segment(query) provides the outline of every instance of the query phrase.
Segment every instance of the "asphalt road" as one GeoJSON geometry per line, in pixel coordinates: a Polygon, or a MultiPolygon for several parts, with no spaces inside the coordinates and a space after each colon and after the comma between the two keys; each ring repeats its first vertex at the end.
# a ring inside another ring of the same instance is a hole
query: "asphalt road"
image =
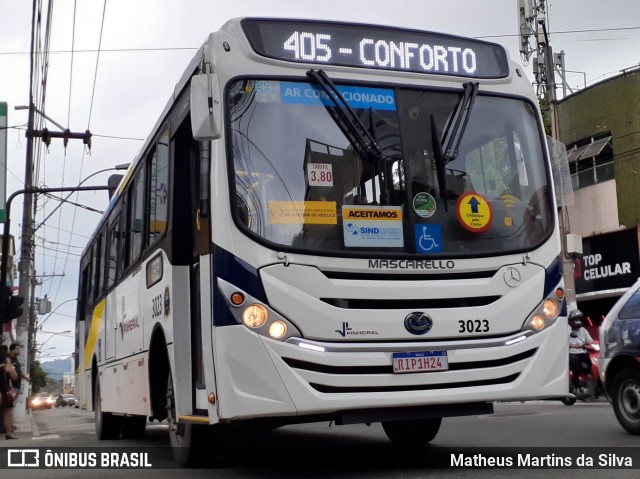
{"type": "MultiPolygon", "coordinates": [[[[290,426],[228,443],[223,451],[218,451],[217,467],[206,470],[155,469],[151,470],[47,470],[46,477],[71,479],[101,477],[124,479],[143,477],[158,479],[198,478],[203,477],[229,478],[344,477],[388,478],[459,477],[505,478],[534,477],[604,477],[637,478],[640,474],[640,437],[631,436],[620,427],[609,404],[603,401],[565,406],[558,402],[541,402],[496,404],[494,415],[452,418],[446,418],[438,435],[427,448],[400,449],[389,443],[380,425],[331,426],[327,423],[290,426]],[[554,468],[504,468],[499,462],[529,454],[529,461],[545,461],[554,468]],[[633,468],[602,469],[598,461],[621,461],[628,457],[633,461],[633,468]],[[460,464],[473,460],[482,467],[450,467],[453,455],[460,464]],[[594,465],[576,468],[575,463],[578,455],[594,460],[594,465]],[[572,467],[560,469],[557,465],[568,458],[573,460],[572,467]],[[488,464],[489,457],[495,457],[493,464],[488,464]]],[[[15,447],[77,448],[82,447],[126,447],[136,450],[169,445],[166,426],[158,423],[148,425],[146,437],[142,440],[99,441],[95,438],[92,413],[72,408],[55,408],[33,413],[37,428],[33,437],[24,436],[8,445],[15,447]]],[[[169,450],[160,456],[154,456],[154,468],[172,468],[173,464],[169,450]]],[[[43,470],[14,470],[11,477],[42,478],[43,470]]]]}

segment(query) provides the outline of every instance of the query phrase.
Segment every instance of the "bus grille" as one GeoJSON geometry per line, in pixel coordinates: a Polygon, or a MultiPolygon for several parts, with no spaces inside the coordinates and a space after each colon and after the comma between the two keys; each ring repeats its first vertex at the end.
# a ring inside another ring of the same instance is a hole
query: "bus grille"
{"type": "MultiPolygon", "coordinates": [[[[308,362],[289,358],[282,358],[285,363],[294,369],[303,370],[335,375],[358,375],[381,374],[393,374],[393,365],[377,366],[334,366],[308,362]]],[[[538,349],[533,347],[533,349],[508,357],[499,359],[491,360],[468,362],[449,363],[449,371],[455,371],[466,370],[504,366],[532,357],[538,349]]]]}
{"type": "MultiPolygon", "coordinates": [[[[326,393],[364,393],[417,391],[464,388],[505,384],[515,381],[520,376],[520,371],[514,372],[513,368],[503,376],[493,377],[463,381],[451,378],[450,382],[423,382],[424,374],[428,374],[430,379],[436,379],[438,372],[406,375],[401,376],[413,376],[416,380],[411,384],[392,384],[391,379],[399,376],[393,373],[393,368],[391,364],[383,365],[359,366],[350,365],[344,366],[330,365],[283,357],[283,361],[290,367],[296,370],[304,377],[306,373],[316,377],[307,379],[309,385],[319,392],[326,393]],[[337,384],[344,381],[337,381],[333,385],[331,378],[337,378],[347,376],[357,376],[364,378],[376,375],[381,379],[379,385],[363,384],[337,384]],[[317,373],[325,375],[324,380],[318,381],[317,373]]],[[[487,372],[493,368],[509,366],[532,357],[537,352],[537,348],[533,348],[526,351],[507,357],[489,360],[460,362],[450,362],[448,370],[442,372],[445,374],[458,371],[477,371],[481,375],[480,371],[487,372]]]]}
{"type": "Polygon", "coordinates": [[[309,385],[321,393],[362,393],[385,392],[395,392],[418,391],[475,387],[502,384],[511,383],[519,377],[519,372],[505,377],[492,379],[472,381],[468,381],[456,383],[448,383],[421,385],[383,386],[337,387],[339,386],[330,386],[313,383],[309,385]]]}
{"type": "Polygon", "coordinates": [[[500,296],[486,296],[484,297],[444,298],[430,299],[391,300],[379,299],[355,299],[333,298],[320,298],[320,300],[335,307],[354,310],[363,309],[375,309],[379,310],[402,309],[437,309],[452,308],[475,307],[488,305],[500,299],[500,296]]]}

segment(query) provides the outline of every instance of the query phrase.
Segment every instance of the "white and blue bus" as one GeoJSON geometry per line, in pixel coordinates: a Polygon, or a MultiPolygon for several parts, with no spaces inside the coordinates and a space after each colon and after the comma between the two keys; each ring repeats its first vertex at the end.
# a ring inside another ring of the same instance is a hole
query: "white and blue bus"
{"type": "Polygon", "coordinates": [[[443,417],[492,413],[492,402],[564,396],[568,389],[567,333],[560,239],[548,151],[538,102],[523,71],[498,44],[449,35],[371,25],[285,19],[247,18],[230,20],[207,40],[182,76],[156,126],[113,197],[82,258],[77,329],[78,389],[82,407],[95,411],[97,434],[102,439],[143,435],[147,418],[167,421],[178,461],[187,465],[231,428],[274,427],[294,423],[329,421],[339,424],[380,422],[391,441],[416,445],[434,440],[443,417]]]}

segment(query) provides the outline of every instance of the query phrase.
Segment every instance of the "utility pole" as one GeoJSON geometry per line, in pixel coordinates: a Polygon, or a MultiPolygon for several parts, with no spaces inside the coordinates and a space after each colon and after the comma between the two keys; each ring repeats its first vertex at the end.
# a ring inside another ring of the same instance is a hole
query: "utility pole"
{"type": "MultiPolygon", "coordinates": [[[[27,194],[24,200],[20,254],[18,264],[19,277],[18,290],[18,295],[26,299],[28,298],[31,266],[32,262],[32,236],[31,231],[33,219],[33,195],[27,194]]],[[[34,156],[33,152],[34,140],[30,133],[34,127],[34,118],[35,110],[33,97],[35,69],[35,49],[37,13],[37,2],[33,1],[30,54],[30,72],[29,105],[27,128],[27,138],[24,185],[25,190],[29,190],[33,184],[34,156]]],[[[17,342],[24,346],[18,359],[21,363],[26,374],[30,374],[29,351],[29,328],[30,312],[28,306],[22,310],[22,315],[17,319],[16,328],[17,342]]],[[[24,423],[26,408],[26,394],[22,394],[14,408],[14,421],[18,424],[24,423]]],[[[10,223],[8,214],[5,223],[6,235],[11,231],[6,226],[10,223]]],[[[20,390],[25,391],[28,390],[23,383],[20,390]]],[[[3,273],[6,258],[2,257],[3,273]]],[[[6,281],[6,275],[1,275],[2,281],[6,281]]]]}
{"type": "MultiPolygon", "coordinates": [[[[537,54],[533,59],[533,70],[537,95],[541,100],[546,99],[549,105],[549,115],[551,123],[551,137],[559,143],[559,135],[555,73],[556,62],[560,62],[563,69],[564,65],[564,51],[555,59],[552,51],[548,26],[547,0],[518,0],[519,16],[519,24],[521,35],[521,52],[523,59],[528,60],[533,53],[537,54]],[[531,35],[535,36],[536,49],[529,47],[529,39],[531,35]]],[[[565,205],[561,203],[558,207],[558,217],[561,236],[561,249],[566,297],[569,310],[577,309],[573,259],[567,249],[567,236],[569,232],[568,210],[565,205]]],[[[555,188],[562,188],[559,184],[555,188]]],[[[563,71],[561,75],[564,81],[563,71]]]]}
{"type": "MultiPolygon", "coordinates": [[[[33,250],[34,224],[33,211],[34,199],[32,194],[43,189],[34,188],[33,182],[34,172],[34,138],[40,138],[48,146],[53,138],[63,138],[65,147],[70,139],[82,139],[85,145],[91,148],[91,134],[88,129],[83,133],[72,133],[69,129],[65,129],[36,108],[33,97],[36,58],[35,45],[37,14],[36,0],[33,4],[30,65],[30,80],[28,112],[24,189],[25,194],[23,211],[20,254],[18,265],[19,276],[18,289],[18,295],[26,299],[27,308],[23,308],[21,316],[17,318],[16,327],[17,341],[24,346],[19,359],[25,371],[29,372],[31,366],[29,358],[33,356],[30,351],[33,345],[32,336],[35,329],[35,316],[33,312],[34,302],[33,298],[34,294],[30,294],[31,282],[34,266],[33,250]],[[39,130],[34,129],[36,113],[51,122],[63,131],[59,132],[51,132],[46,128],[39,130]]],[[[22,396],[15,408],[14,419],[18,424],[25,420],[26,394],[22,396]]],[[[6,278],[6,271],[3,257],[3,282],[6,278]]],[[[7,208],[7,217],[5,225],[9,224],[8,207],[7,208]]],[[[16,107],[17,111],[26,107],[16,107]]],[[[23,384],[22,390],[27,391],[23,384]]]]}

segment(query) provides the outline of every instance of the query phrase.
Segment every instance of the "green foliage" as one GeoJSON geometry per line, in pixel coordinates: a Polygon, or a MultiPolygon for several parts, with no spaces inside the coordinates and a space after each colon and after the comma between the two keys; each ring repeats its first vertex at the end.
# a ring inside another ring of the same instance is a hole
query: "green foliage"
{"type": "Polygon", "coordinates": [[[63,380],[61,379],[56,379],[48,376],[47,379],[47,383],[45,389],[49,392],[55,394],[60,393],[63,389],[63,380]]]}
{"type": "Polygon", "coordinates": [[[31,364],[30,371],[31,385],[33,394],[38,392],[47,385],[47,373],[42,369],[39,361],[35,361],[31,364]]]}
{"type": "Polygon", "coordinates": [[[552,136],[551,120],[550,103],[549,99],[545,97],[539,100],[539,105],[541,110],[543,121],[545,131],[547,135],[552,136]]]}

